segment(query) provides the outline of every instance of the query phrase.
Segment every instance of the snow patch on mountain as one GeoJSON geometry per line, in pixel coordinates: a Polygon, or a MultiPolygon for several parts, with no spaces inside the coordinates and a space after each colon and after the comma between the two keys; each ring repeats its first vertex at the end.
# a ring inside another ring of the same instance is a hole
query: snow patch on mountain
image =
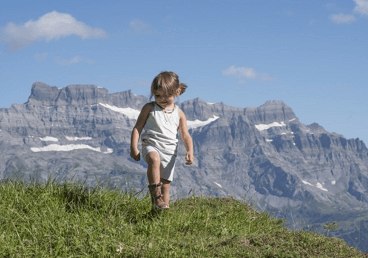
{"type": "Polygon", "coordinates": [[[31,150],[33,152],[41,152],[60,151],[70,151],[82,149],[89,149],[94,151],[103,153],[105,154],[109,154],[113,152],[113,149],[108,148],[106,152],[102,152],[100,147],[96,148],[94,148],[88,145],[84,144],[76,144],[64,145],[52,144],[50,145],[38,148],[36,147],[32,147],[31,150]]]}
{"type": "MultiPolygon", "coordinates": [[[[316,183],[316,184],[315,186],[319,189],[324,191],[328,191],[326,188],[325,189],[321,183],[316,183]]],[[[302,183],[307,185],[314,186],[314,185],[304,180],[302,180],[302,183]]],[[[337,182],[333,181],[331,183],[333,184],[337,182]]]]}
{"type": "Polygon", "coordinates": [[[107,104],[100,103],[98,104],[113,111],[118,112],[126,116],[131,119],[137,119],[141,111],[130,108],[121,108],[107,104]]]}
{"type": "Polygon", "coordinates": [[[214,182],[215,184],[221,188],[222,188],[221,184],[220,184],[216,182],[214,182]]]}
{"type": "Polygon", "coordinates": [[[280,127],[285,126],[287,125],[283,122],[279,123],[280,122],[274,122],[270,124],[259,124],[254,126],[260,131],[266,130],[272,127],[280,127]]]}
{"type": "MultiPolygon", "coordinates": [[[[118,112],[126,116],[131,119],[137,119],[141,111],[130,108],[121,108],[107,104],[100,103],[98,104],[113,111],[118,112]]],[[[187,123],[188,129],[193,129],[204,126],[212,122],[217,120],[219,117],[214,115],[213,118],[211,118],[205,121],[201,121],[197,119],[198,120],[193,121],[187,120],[187,123]]]]}
{"type": "Polygon", "coordinates": [[[302,180],[303,184],[304,184],[308,185],[313,186],[312,184],[304,180],[302,180]]]}
{"type": "Polygon", "coordinates": [[[68,141],[72,141],[87,140],[92,140],[92,137],[71,137],[65,136],[65,137],[68,141]]]}
{"type": "Polygon", "coordinates": [[[317,183],[316,186],[318,188],[324,191],[328,191],[329,190],[325,189],[321,183],[317,183]]]}
{"type": "Polygon", "coordinates": [[[211,118],[205,121],[202,121],[197,119],[193,121],[189,121],[188,119],[187,124],[188,129],[193,129],[204,126],[211,123],[212,122],[216,121],[219,117],[214,115],[213,118],[211,118]]]}
{"type": "Polygon", "coordinates": [[[39,139],[42,141],[47,141],[58,142],[59,140],[57,138],[49,136],[47,136],[43,138],[40,137],[39,139]]]}

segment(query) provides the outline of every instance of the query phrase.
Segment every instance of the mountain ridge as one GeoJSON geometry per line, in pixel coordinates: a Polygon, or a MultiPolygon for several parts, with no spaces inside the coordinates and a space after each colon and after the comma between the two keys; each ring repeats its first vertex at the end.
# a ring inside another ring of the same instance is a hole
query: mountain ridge
{"type": "MultiPolygon", "coordinates": [[[[287,217],[289,225],[303,227],[295,219],[303,220],[307,223],[320,225],[330,217],[338,218],[335,213],[344,214],[368,210],[368,150],[361,139],[347,139],[341,135],[329,132],[316,123],[304,125],[290,107],[280,100],[268,101],[256,108],[243,108],[227,106],[223,103],[209,103],[197,98],[178,104],[187,116],[189,130],[194,142],[195,160],[193,166],[186,166],[184,160],[185,148],[179,144],[176,172],[172,189],[173,198],[186,197],[191,190],[207,196],[233,196],[238,199],[255,198],[258,208],[273,211],[276,216],[287,217]]],[[[146,165],[145,161],[135,162],[129,157],[131,131],[142,106],[149,101],[146,97],[133,94],[131,90],[111,94],[104,88],[93,85],[71,85],[61,88],[38,82],[32,85],[31,94],[26,103],[13,105],[7,109],[0,109],[0,149],[3,154],[0,158],[0,179],[9,178],[34,179],[42,181],[53,175],[58,181],[79,180],[94,186],[97,182],[126,189],[131,188],[138,190],[146,187],[146,165]]],[[[352,234],[353,223],[364,223],[368,220],[362,212],[359,217],[349,222],[342,215],[339,221],[344,227],[336,234],[348,238],[352,234]]],[[[361,245],[362,250],[368,247],[361,245]]]]}

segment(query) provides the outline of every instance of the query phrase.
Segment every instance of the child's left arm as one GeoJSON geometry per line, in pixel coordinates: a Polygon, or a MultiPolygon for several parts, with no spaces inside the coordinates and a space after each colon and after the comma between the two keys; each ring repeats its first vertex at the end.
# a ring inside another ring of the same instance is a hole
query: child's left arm
{"type": "Polygon", "coordinates": [[[185,157],[186,161],[187,166],[188,165],[192,164],[194,160],[193,149],[193,144],[192,139],[188,131],[187,124],[187,120],[185,115],[183,111],[179,109],[180,120],[179,121],[179,130],[182,140],[187,152],[185,157]]]}

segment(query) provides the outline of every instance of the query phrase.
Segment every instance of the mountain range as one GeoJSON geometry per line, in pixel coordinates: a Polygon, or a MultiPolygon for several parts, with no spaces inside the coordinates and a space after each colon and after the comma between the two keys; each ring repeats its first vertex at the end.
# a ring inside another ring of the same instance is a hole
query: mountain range
{"type": "MultiPolygon", "coordinates": [[[[172,200],[187,197],[192,194],[217,197],[228,196],[250,202],[258,209],[270,212],[273,216],[286,218],[286,225],[290,228],[315,230],[323,233],[323,223],[337,221],[340,227],[330,234],[344,239],[351,245],[368,252],[368,150],[362,140],[356,139],[347,139],[342,135],[327,131],[317,123],[306,125],[301,122],[291,108],[280,100],[273,100],[255,108],[243,108],[227,106],[223,103],[208,103],[198,98],[177,103],[187,116],[189,131],[193,139],[195,160],[192,166],[185,165],[185,148],[180,142],[174,180],[171,188],[172,200]]],[[[61,88],[38,82],[32,85],[31,94],[27,102],[0,109],[0,178],[5,179],[43,182],[51,178],[59,182],[71,180],[94,186],[98,184],[129,190],[139,191],[147,188],[146,170],[147,165],[144,161],[136,162],[129,157],[131,132],[141,109],[150,99],[134,94],[131,90],[110,94],[105,88],[93,85],[71,85],[61,88]]]]}

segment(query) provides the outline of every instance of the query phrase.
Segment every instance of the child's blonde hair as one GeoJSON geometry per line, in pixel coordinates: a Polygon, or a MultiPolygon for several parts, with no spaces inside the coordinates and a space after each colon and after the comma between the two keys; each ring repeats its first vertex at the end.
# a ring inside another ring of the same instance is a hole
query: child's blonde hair
{"type": "Polygon", "coordinates": [[[177,94],[177,90],[180,89],[180,91],[179,95],[183,94],[185,91],[187,87],[187,85],[179,82],[179,77],[176,73],[169,71],[164,71],[159,74],[154,78],[152,82],[151,87],[150,100],[154,96],[156,91],[160,88],[163,89],[164,92],[166,96],[174,96],[172,95],[178,96],[177,94]]]}

